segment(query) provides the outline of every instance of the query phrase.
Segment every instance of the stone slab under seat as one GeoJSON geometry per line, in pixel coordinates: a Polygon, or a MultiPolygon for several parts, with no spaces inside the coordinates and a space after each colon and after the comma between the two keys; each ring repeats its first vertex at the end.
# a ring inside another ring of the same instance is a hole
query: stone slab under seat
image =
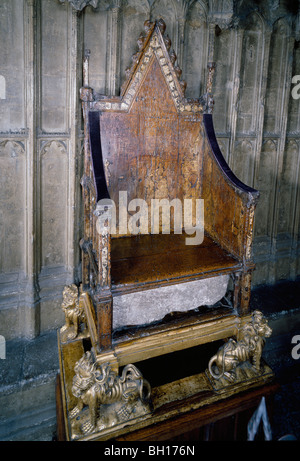
{"type": "Polygon", "coordinates": [[[161,319],[170,312],[192,310],[204,305],[212,305],[219,301],[226,294],[229,278],[227,272],[238,266],[237,261],[206,236],[202,244],[195,246],[186,244],[186,234],[180,234],[160,235],[142,235],[112,239],[111,256],[112,291],[114,295],[114,306],[113,325],[114,329],[130,325],[138,325],[150,323],[161,319]]]}

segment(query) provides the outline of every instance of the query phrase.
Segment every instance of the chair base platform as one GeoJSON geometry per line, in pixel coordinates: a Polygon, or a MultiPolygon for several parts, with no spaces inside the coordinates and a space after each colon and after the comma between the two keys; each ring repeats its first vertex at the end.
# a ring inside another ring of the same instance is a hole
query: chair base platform
{"type": "MultiPolygon", "coordinates": [[[[72,417],[72,410],[76,405],[77,400],[74,396],[72,390],[75,364],[91,346],[89,338],[62,343],[58,333],[58,340],[60,363],[59,409],[62,438],[69,440],[87,441],[130,440],[170,440],[177,435],[184,432],[184,428],[200,426],[208,423],[212,416],[219,419],[237,410],[237,404],[234,399],[245,400],[249,406],[259,403],[259,397],[274,391],[274,375],[271,369],[263,362],[259,373],[251,372],[247,362],[243,363],[237,371],[237,380],[232,384],[212,379],[205,367],[205,363],[208,348],[208,356],[216,347],[216,343],[202,345],[183,351],[173,353],[153,359],[140,361],[137,365],[152,387],[150,404],[143,407],[139,402],[135,405],[133,413],[123,421],[114,416],[121,410],[120,403],[101,406],[101,417],[97,422],[97,426],[91,431],[85,431],[89,421],[88,408],[83,408],[79,417],[72,417]],[[203,348],[199,355],[198,348],[203,348]],[[170,374],[170,367],[174,370],[170,374]]],[[[114,352],[103,354],[102,361],[114,357],[114,352]]]]}

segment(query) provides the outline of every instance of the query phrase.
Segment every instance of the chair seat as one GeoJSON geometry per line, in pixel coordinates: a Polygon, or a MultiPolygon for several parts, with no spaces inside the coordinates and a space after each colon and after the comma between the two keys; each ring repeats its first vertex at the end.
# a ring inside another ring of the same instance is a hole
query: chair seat
{"type": "Polygon", "coordinates": [[[112,238],[111,245],[111,265],[112,293],[116,295],[188,281],[211,277],[231,272],[242,266],[240,262],[217,245],[209,236],[205,236],[202,245],[186,245],[186,234],[156,234],[154,235],[142,235],[126,237],[112,238]]]}

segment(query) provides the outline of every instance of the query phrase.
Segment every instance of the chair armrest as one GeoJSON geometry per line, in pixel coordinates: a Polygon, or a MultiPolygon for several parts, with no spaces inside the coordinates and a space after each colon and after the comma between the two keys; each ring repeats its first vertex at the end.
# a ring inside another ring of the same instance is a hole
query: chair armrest
{"type": "Polygon", "coordinates": [[[203,184],[203,194],[205,210],[205,229],[208,233],[220,246],[224,248],[246,265],[251,265],[252,256],[251,254],[254,214],[255,207],[258,201],[259,195],[258,191],[244,184],[236,177],[227,164],[220,150],[215,134],[211,115],[205,114],[203,120],[206,133],[206,153],[203,168],[203,176],[205,179],[205,184],[203,184]]]}

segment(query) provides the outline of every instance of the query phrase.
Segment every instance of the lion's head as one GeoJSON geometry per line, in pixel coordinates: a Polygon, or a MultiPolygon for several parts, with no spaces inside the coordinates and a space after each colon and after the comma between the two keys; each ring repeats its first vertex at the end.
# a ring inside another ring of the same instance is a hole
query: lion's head
{"type": "Polygon", "coordinates": [[[262,313],[262,312],[256,310],[256,311],[253,312],[252,317],[252,323],[256,334],[262,338],[266,338],[271,336],[272,332],[272,330],[269,326],[267,320],[262,313]]]}
{"type": "Polygon", "coordinates": [[[75,374],[73,379],[72,392],[75,397],[80,398],[82,394],[88,390],[94,384],[95,380],[95,364],[92,359],[91,352],[86,352],[80,360],[76,364],[74,368],[75,374]]]}
{"type": "Polygon", "coordinates": [[[71,285],[66,286],[63,291],[63,297],[62,308],[65,309],[72,307],[74,307],[78,298],[78,288],[75,284],[71,284],[71,285]]]}

